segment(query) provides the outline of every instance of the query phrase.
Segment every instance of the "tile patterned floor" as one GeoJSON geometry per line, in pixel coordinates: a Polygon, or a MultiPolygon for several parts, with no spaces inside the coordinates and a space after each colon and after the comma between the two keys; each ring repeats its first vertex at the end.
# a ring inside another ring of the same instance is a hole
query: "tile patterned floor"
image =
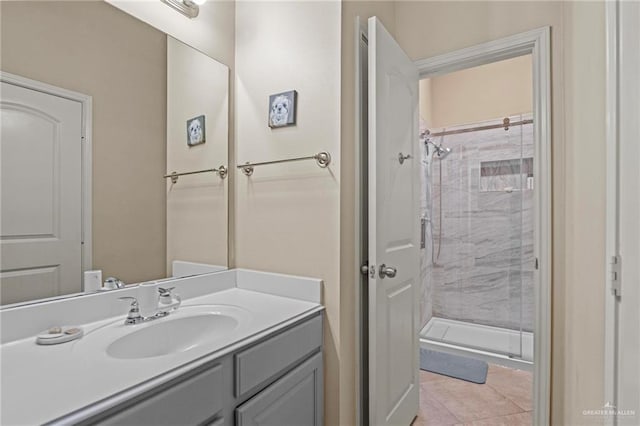
{"type": "Polygon", "coordinates": [[[420,411],[411,426],[530,426],[532,422],[532,373],[489,364],[489,369],[486,383],[481,385],[460,380],[420,370],[420,411]]]}

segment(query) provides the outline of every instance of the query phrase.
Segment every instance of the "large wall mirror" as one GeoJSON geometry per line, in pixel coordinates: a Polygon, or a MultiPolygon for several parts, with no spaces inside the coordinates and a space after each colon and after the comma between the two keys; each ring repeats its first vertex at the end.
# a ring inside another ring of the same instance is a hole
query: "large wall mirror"
{"type": "Polygon", "coordinates": [[[0,304],[7,305],[78,293],[85,290],[85,270],[101,270],[103,280],[113,275],[126,283],[135,283],[227,267],[228,179],[224,172],[228,165],[229,69],[224,65],[105,2],[42,2],[1,2],[1,67],[3,78],[0,94],[1,129],[0,304]],[[165,177],[173,172],[186,174],[177,177],[165,177]]]}

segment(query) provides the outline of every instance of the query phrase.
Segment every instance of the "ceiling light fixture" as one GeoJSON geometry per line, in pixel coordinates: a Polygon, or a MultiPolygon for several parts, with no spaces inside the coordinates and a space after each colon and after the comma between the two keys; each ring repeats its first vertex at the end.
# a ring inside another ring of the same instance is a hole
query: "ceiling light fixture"
{"type": "Polygon", "coordinates": [[[204,4],[206,0],[160,0],[164,3],[191,19],[197,17],[199,13],[199,5],[204,4]]]}

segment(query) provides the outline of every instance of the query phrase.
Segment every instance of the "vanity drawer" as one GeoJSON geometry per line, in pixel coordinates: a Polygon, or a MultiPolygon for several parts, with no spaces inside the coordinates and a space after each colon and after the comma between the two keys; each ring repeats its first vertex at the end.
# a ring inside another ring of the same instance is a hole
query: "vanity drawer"
{"type": "Polygon", "coordinates": [[[322,316],[319,315],[280,334],[235,355],[235,397],[241,397],[267,384],[300,361],[319,349],[322,344],[322,316]]]}
{"type": "Polygon", "coordinates": [[[102,425],[189,425],[202,424],[215,419],[214,425],[218,424],[215,416],[223,409],[223,398],[224,382],[220,363],[177,383],[167,383],[166,389],[142,399],[134,405],[121,410],[117,410],[115,414],[91,423],[102,425]]]}

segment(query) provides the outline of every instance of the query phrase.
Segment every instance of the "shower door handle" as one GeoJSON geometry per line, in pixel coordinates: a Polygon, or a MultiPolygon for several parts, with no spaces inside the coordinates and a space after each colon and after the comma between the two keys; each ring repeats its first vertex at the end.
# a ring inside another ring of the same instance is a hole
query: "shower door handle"
{"type": "Polygon", "coordinates": [[[387,266],[385,264],[381,264],[379,271],[379,275],[381,279],[386,277],[393,278],[396,276],[397,271],[395,267],[387,266]]]}

